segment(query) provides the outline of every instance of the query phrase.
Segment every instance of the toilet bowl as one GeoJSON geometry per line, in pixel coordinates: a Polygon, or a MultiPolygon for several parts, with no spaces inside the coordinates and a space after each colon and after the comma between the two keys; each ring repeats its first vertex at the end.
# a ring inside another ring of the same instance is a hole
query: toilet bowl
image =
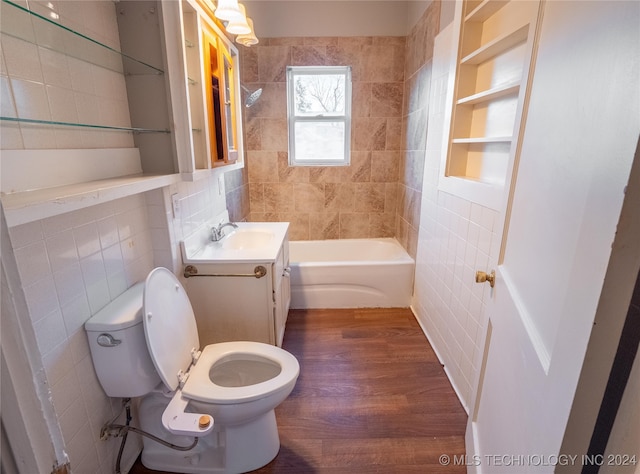
{"type": "Polygon", "coordinates": [[[107,395],[115,397],[142,397],[139,411],[140,429],[175,445],[188,447],[196,436],[199,444],[187,451],[179,451],[158,443],[147,437],[143,438],[142,462],[147,468],[173,472],[196,473],[201,472],[224,473],[240,473],[256,469],[268,463],[277,455],[280,445],[274,409],[293,391],[299,372],[299,364],[295,357],[283,349],[263,343],[244,341],[210,344],[200,351],[195,318],[186,292],[173,273],[164,268],[155,268],[143,283],[134,286],[84,324],[98,378],[107,395]]]}

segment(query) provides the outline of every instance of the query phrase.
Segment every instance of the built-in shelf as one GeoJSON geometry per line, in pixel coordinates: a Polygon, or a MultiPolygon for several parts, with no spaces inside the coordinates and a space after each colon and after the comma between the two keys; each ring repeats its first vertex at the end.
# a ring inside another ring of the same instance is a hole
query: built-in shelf
{"type": "Polygon", "coordinates": [[[122,51],[62,24],[57,19],[26,9],[26,2],[1,0],[0,5],[2,45],[20,41],[35,45],[38,49],[56,52],[62,57],[75,59],[92,66],[92,74],[112,78],[114,72],[123,77],[128,91],[130,118],[119,123],[102,124],[64,121],[53,115],[49,121],[31,117],[0,116],[2,127],[12,124],[33,130],[52,127],[76,132],[79,146],[81,136],[89,131],[121,132],[133,134],[133,140],[114,141],[114,147],[95,148],[2,150],[3,168],[0,198],[8,226],[16,226],[177,183],[182,178],[176,167],[171,144],[173,140],[168,114],[162,109],[167,97],[165,72],[154,63],[164,64],[158,25],[159,9],[145,2],[123,2],[118,8],[118,38],[122,51]],[[146,123],[152,127],[131,126],[131,122],[137,125],[146,123]]]}
{"type": "Polygon", "coordinates": [[[157,75],[165,73],[162,69],[137,59],[98,41],[9,0],[2,0],[2,34],[17,38],[47,49],[55,51],[110,70],[129,75],[157,75]]]}
{"type": "Polygon", "coordinates": [[[529,24],[525,24],[516,30],[506,33],[487,43],[461,59],[461,64],[480,64],[497,55],[527,40],[529,28],[529,24]]]}
{"type": "Polygon", "coordinates": [[[509,2],[505,0],[484,0],[468,14],[465,18],[465,22],[482,22],[486,20],[509,2]]]}
{"type": "Polygon", "coordinates": [[[457,104],[460,105],[466,104],[467,105],[473,105],[493,100],[502,97],[517,93],[519,91],[520,83],[518,82],[512,82],[507,84],[502,85],[465,97],[458,99],[457,104]]]}
{"type": "Polygon", "coordinates": [[[6,194],[2,194],[1,199],[8,227],[10,227],[38,220],[132,195],[171,185],[180,181],[180,174],[162,175],[153,175],[138,174],[132,175],[55,187],[6,194]]]}
{"type": "Polygon", "coordinates": [[[455,23],[458,33],[458,62],[452,65],[451,75],[455,77],[451,106],[451,119],[448,135],[447,153],[443,157],[443,172],[439,181],[439,189],[494,209],[499,209],[503,202],[503,191],[508,184],[519,137],[521,119],[529,76],[528,77],[539,6],[538,2],[519,2],[515,0],[465,0],[456,3],[455,23]]]}
{"type": "Polygon", "coordinates": [[[500,137],[478,137],[472,138],[474,137],[464,138],[456,138],[452,139],[452,143],[457,144],[472,144],[495,143],[507,143],[512,141],[513,137],[509,136],[502,136],[500,137]]]}
{"type": "Polygon", "coordinates": [[[132,127],[124,127],[104,125],[90,124],[77,123],[31,119],[26,118],[8,117],[0,116],[0,121],[49,126],[75,127],[95,129],[110,131],[116,131],[136,133],[170,133],[171,130],[151,129],[132,127]]]}

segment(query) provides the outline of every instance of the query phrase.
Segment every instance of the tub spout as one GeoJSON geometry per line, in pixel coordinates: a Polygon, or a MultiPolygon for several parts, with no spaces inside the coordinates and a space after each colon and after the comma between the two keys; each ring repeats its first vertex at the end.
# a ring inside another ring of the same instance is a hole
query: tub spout
{"type": "Polygon", "coordinates": [[[215,242],[217,242],[221,240],[225,235],[222,231],[225,227],[230,226],[234,228],[238,228],[237,224],[230,222],[226,222],[228,223],[222,223],[216,227],[212,227],[211,232],[211,240],[215,242]]]}

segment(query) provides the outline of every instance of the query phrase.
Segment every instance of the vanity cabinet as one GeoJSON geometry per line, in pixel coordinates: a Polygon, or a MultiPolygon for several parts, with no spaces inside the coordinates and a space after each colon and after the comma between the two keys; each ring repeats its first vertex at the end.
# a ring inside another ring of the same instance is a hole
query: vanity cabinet
{"type": "Polygon", "coordinates": [[[281,346],[283,338],[290,302],[289,253],[288,237],[285,237],[274,260],[257,260],[241,262],[197,263],[198,277],[185,278],[183,282],[193,307],[198,327],[200,342],[202,347],[212,343],[244,340],[260,342],[281,346]],[[258,267],[264,267],[265,275],[259,278],[252,276],[258,267]]]}

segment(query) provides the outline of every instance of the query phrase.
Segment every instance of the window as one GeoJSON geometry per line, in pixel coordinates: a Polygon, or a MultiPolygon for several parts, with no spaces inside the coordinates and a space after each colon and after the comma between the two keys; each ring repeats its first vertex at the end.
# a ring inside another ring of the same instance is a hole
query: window
{"type": "Polygon", "coordinates": [[[350,161],[351,86],[351,68],[347,66],[324,66],[320,67],[287,67],[288,124],[289,136],[289,165],[294,166],[333,166],[348,165],[350,161]]]}

